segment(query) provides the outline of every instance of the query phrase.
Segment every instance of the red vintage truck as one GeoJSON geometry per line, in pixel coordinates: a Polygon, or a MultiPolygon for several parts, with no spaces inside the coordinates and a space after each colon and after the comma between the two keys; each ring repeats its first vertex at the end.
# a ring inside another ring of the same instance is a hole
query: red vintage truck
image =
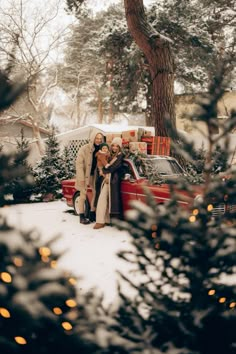
{"type": "MultiPolygon", "coordinates": [[[[146,155],[146,161],[150,166],[149,172],[145,171],[144,164],[139,164],[134,159],[128,158],[124,159],[122,180],[121,185],[121,193],[124,215],[127,210],[131,208],[130,201],[137,200],[146,202],[146,195],[143,186],[147,187],[154,197],[158,205],[170,200],[170,184],[164,181],[177,178],[186,174],[175,158],[165,155],[169,150],[167,145],[161,141],[154,142],[148,147],[148,141],[160,138],[154,136],[155,132],[153,127],[129,127],[129,130],[121,131],[121,127],[117,126],[93,124],[93,125],[75,130],[70,138],[69,145],[70,150],[74,151],[76,157],[79,147],[86,143],[86,141],[93,130],[100,132],[105,136],[108,143],[118,133],[125,140],[129,138],[134,139],[134,142],[129,143],[129,148],[132,149],[132,145],[143,145],[147,144],[147,153],[153,152],[153,147],[158,149],[162,155],[146,155]],[[159,175],[162,180],[160,183],[152,183],[149,175],[150,171],[154,171],[159,175]],[[139,135],[144,132],[148,133],[147,136],[142,136],[139,141],[139,135]],[[158,142],[163,144],[161,150],[158,142]],[[135,136],[128,136],[132,133],[135,136]]],[[[62,188],[63,196],[68,206],[74,208],[75,214],[79,215],[78,201],[79,195],[79,191],[75,189],[75,179],[71,179],[62,181],[62,188]]],[[[179,204],[188,209],[194,205],[194,201],[201,196],[202,186],[194,186],[191,195],[185,191],[178,191],[179,199],[179,204]]],[[[229,207],[225,201],[213,207],[212,215],[224,214],[229,207]]],[[[91,188],[88,188],[86,206],[86,214],[88,214],[92,195],[91,188]]]]}
{"type": "MultiPolygon", "coordinates": [[[[164,181],[167,180],[176,179],[185,174],[185,172],[176,159],[168,156],[149,155],[144,159],[150,164],[153,171],[157,171],[160,178],[160,184],[152,184],[147,177],[147,173],[144,168],[144,164],[138,164],[133,160],[128,158],[124,159],[123,168],[123,173],[121,185],[121,194],[124,213],[131,208],[130,201],[137,200],[144,202],[146,202],[146,195],[143,187],[145,186],[151,192],[155,199],[157,204],[163,204],[171,199],[170,190],[170,184],[164,181]]],[[[75,179],[62,181],[62,186],[63,196],[65,199],[68,206],[73,208],[76,215],[80,214],[78,206],[79,191],[75,189],[75,179]]],[[[194,205],[194,199],[200,196],[202,188],[201,186],[195,186],[192,194],[191,195],[185,191],[177,191],[180,197],[178,201],[181,206],[188,209],[194,205]]],[[[86,214],[88,213],[92,196],[91,192],[91,188],[88,188],[86,206],[86,214]]],[[[213,209],[212,214],[215,215],[224,212],[224,205],[219,205],[213,209]]]]}

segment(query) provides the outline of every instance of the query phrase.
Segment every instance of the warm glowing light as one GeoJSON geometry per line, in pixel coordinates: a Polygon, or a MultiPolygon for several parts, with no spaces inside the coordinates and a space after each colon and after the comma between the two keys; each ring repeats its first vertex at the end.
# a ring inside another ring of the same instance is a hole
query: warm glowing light
{"type": "Polygon", "coordinates": [[[210,203],[207,207],[207,211],[210,212],[213,210],[213,205],[211,204],[210,203]]]}
{"type": "Polygon", "coordinates": [[[223,303],[227,300],[226,299],[225,297],[222,297],[219,299],[219,303],[223,303]]]}
{"type": "Polygon", "coordinates": [[[213,289],[212,289],[208,291],[208,295],[212,296],[213,295],[217,292],[213,289]]]}
{"type": "Polygon", "coordinates": [[[54,260],[50,262],[50,264],[52,268],[56,268],[57,266],[57,261],[54,260]]]}
{"type": "Polygon", "coordinates": [[[46,263],[49,262],[49,258],[46,256],[41,256],[41,260],[46,263]]]}
{"type": "Polygon", "coordinates": [[[151,236],[153,237],[151,238],[156,238],[157,237],[157,233],[155,232],[153,232],[151,236]]]}
{"type": "Polygon", "coordinates": [[[0,276],[3,282],[10,283],[11,283],[12,279],[11,275],[10,274],[6,272],[2,272],[1,274],[0,272],[0,276]]]}
{"type": "Polygon", "coordinates": [[[19,344],[23,345],[27,344],[27,341],[25,340],[26,339],[20,336],[16,336],[15,338],[14,336],[15,341],[19,344]]]}
{"type": "Polygon", "coordinates": [[[160,248],[160,246],[158,242],[156,245],[155,243],[155,248],[158,249],[160,248]]]}
{"type": "Polygon", "coordinates": [[[189,217],[189,221],[193,223],[194,222],[196,221],[196,217],[193,215],[189,217]]]}
{"type": "Polygon", "coordinates": [[[21,267],[23,265],[23,261],[22,258],[18,257],[14,257],[13,262],[17,267],[21,267]]]}
{"type": "Polygon", "coordinates": [[[230,303],[229,307],[232,308],[236,307],[236,302],[231,302],[233,303],[230,303]]]}
{"type": "Polygon", "coordinates": [[[5,318],[10,318],[11,316],[9,311],[5,308],[0,308],[0,315],[5,318]]]}
{"type": "Polygon", "coordinates": [[[192,213],[194,216],[198,215],[199,214],[199,210],[198,209],[194,209],[192,213]]]}
{"type": "Polygon", "coordinates": [[[157,225],[153,224],[151,228],[153,232],[154,231],[157,231],[157,225]]]}
{"type": "Polygon", "coordinates": [[[75,278],[69,278],[68,281],[70,284],[75,285],[76,285],[77,282],[75,278]]]}
{"type": "Polygon", "coordinates": [[[47,257],[51,255],[51,250],[47,247],[40,247],[39,250],[40,255],[44,257],[47,257]]]}
{"type": "Polygon", "coordinates": [[[62,312],[61,308],[57,307],[55,307],[54,306],[53,311],[56,315],[61,315],[62,313],[62,312]]]}
{"type": "Polygon", "coordinates": [[[72,329],[72,325],[68,322],[62,322],[62,327],[66,330],[71,330],[72,329]]]}
{"type": "Polygon", "coordinates": [[[69,299],[65,301],[66,305],[69,307],[76,307],[77,305],[76,301],[73,299],[69,299]]]}

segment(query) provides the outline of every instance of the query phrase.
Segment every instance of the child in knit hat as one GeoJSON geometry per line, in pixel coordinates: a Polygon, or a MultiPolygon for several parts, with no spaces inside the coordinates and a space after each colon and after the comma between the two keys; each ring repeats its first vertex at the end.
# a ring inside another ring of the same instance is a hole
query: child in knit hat
{"type": "Polygon", "coordinates": [[[100,144],[99,150],[96,154],[97,162],[97,167],[99,171],[99,175],[102,176],[103,174],[103,173],[102,169],[108,165],[108,160],[110,156],[109,147],[110,146],[106,143],[101,143],[103,144],[100,144]]]}

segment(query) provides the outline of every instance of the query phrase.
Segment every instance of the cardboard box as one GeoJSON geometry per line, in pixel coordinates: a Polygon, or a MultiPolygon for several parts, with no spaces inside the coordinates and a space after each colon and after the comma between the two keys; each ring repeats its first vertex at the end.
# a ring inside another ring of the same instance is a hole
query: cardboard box
{"type": "Polygon", "coordinates": [[[137,142],[138,140],[138,131],[136,130],[130,130],[126,131],[122,131],[122,137],[124,140],[128,140],[130,142],[137,142]]]}
{"type": "Polygon", "coordinates": [[[145,132],[144,128],[138,128],[138,141],[141,141],[141,138],[144,134],[144,130],[145,132]]]}
{"type": "Polygon", "coordinates": [[[111,144],[112,140],[116,137],[121,137],[121,133],[107,133],[106,136],[106,142],[107,144],[111,144]]]}
{"type": "Polygon", "coordinates": [[[144,130],[143,132],[143,136],[146,137],[152,136],[152,132],[148,130],[144,130]]]}
{"type": "Polygon", "coordinates": [[[151,155],[162,155],[169,156],[170,154],[170,138],[168,137],[153,136],[151,137],[142,137],[141,140],[142,141],[147,143],[147,153],[151,155]]]}
{"type": "Polygon", "coordinates": [[[132,153],[136,153],[134,152],[138,151],[144,154],[147,154],[147,143],[145,142],[130,142],[129,145],[129,151],[132,153]]]}
{"type": "Polygon", "coordinates": [[[129,140],[127,140],[123,138],[122,139],[122,145],[123,147],[127,147],[128,149],[129,145],[129,140]]]}

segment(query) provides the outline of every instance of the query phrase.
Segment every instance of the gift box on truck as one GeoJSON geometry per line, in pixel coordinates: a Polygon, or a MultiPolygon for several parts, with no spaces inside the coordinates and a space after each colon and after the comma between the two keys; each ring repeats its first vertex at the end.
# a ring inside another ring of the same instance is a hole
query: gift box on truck
{"type": "Polygon", "coordinates": [[[136,142],[138,141],[138,130],[128,130],[126,131],[122,131],[122,138],[125,140],[123,141],[136,142]]]}
{"type": "Polygon", "coordinates": [[[169,137],[153,136],[142,136],[141,141],[147,143],[147,154],[152,155],[162,155],[169,156],[170,154],[170,139],[169,137]]]}
{"type": "Polygon", "coordinates": [[[147,143],[145,142],[129,142],[129,149],[130,153],[134,153],[138,151],[139,152],[145,154],[147,154],[147,143]]]}

